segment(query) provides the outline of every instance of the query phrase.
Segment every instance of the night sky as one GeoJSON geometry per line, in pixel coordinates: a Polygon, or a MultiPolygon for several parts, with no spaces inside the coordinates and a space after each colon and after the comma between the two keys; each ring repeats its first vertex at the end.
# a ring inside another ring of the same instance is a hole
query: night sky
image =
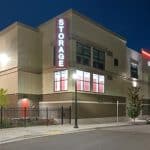
{"type": "Polygon", "coordinates": [[[141,47],[145,48],[150,49],[150,0],[93,0],[0,0],[0,30],[11,24],[16,21],[20,21],[21,22],[29,25],[35,27],[53,17],[71,8],[72,8],[89,17],[95,21],[99,23],[113,31],[121,35],[127,39],[127,43],[128,47],[132,48],[138,51],[141,47]]]}

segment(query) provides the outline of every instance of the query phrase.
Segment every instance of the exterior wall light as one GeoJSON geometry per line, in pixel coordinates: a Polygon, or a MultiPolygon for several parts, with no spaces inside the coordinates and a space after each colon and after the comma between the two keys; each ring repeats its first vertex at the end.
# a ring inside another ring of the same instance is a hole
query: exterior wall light
{"type": "Polygon", "coordinates": [[[137,87],[137,81],[133,80],[135,81],[132,81],[132,85],[133,87],[137,87]]]}
{"type": "Polygon", "coordinates": [[[147,64],[149,68],[150,66],[150,61],[147,61],[147,64]]]}
{"type": "Polygon", "coordinates": [[[10,59],[7,54],[3,53],[1,54],[0,55],[0,65],[2,66],[6,66],[10,60],[10,59]]]}

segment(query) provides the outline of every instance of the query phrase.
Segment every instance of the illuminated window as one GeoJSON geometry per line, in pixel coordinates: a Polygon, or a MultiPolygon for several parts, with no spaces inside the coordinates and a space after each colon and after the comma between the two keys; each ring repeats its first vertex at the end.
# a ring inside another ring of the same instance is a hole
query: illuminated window
{"type": "Polygon", "coordinates": [[[80,91],[90,91],[90,73],[89,72],[85,72],[83,71],[77,70],[76,74],[77,72],[77,90],[80,91]]]}
{"type": "Polygon", "coordinates": [[[66,91],[68,88],[68,71],[66,70],[63,71],[55,72],[54,77],[55,75],[54,79],[54,83],[55,87],[54,90],[57,91],[66,91]]]}
{"type": "Polygon", "coordinates": [[[103,75],[93,74],[93,92],[104,93],[104,76],[103,75]]]}

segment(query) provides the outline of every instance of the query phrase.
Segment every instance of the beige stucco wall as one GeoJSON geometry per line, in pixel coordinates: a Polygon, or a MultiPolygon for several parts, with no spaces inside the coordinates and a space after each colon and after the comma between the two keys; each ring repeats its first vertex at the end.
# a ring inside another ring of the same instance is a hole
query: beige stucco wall
{"type": "Polygon", "coordinates": [[[0,88],[2,88],[7,89],[7,93],[9,94],[13,94],[18,93],[18,72],[16,68],[3,72],[0,73],[0,88]]]}
{"type": "MultiPolygon", "coordinates": [[[[70,26],[69,27],[69,37],[71,37],[69,40],[68,63],[70,68],[67,68],[71,71],[69,71],[69,75],[71,78],[74,68],[77,67],[78,69],[82,69],[86,71],[93,72],[106,75],[105,76],[105,94],[124,96],[126,95],[126,87],[132,83],[127,82],[129,81],[122,80],[122,76],[127,78],[128,73],[127,52],[126,45],[126,41],[108,31],[104,30],[104,29],[99,27],[92,22],[70,11],[69,13],[63,14],[61,16],[67,18],[70,26]],[[79,65],[76,64],[76,41],[80,41],[93,47],[101,49],[106,52],[106,62],[105,71],[101,71],[101,70],[90,67],[79,65]],[[117,58],[119,61],[119,65],[118,67],[114,67],[114,58],[117,58]],[[111,51],[114,55],[112,57],[107,55],[107,51],[111,51]],[[107,75],[111,75],[113,76],[113,80],[109,80],[107,79],[107,75]]],[[[42,79],[43,89],[43,94],[48,94],[53,93],[54,87],[53,88],[54,83],[53,72],[55,70],[53,64],[53,56],[55,41],[55,25],[56,23],[55,18],[51,20],[40,26],[39,28],[42,34],[42,38],[43,62],[43,75],[42,79]]],[[[74,91],[74,81],[70,78],[69,79],[69,85],[68,83],[69,88],[68,92],[74,91]]]]}
{"type": "MultiPolygon", "coordinates": [[[[150,86],[149,81],[149,67],[147,66],[147,62],[143,57],[142,59],[142,55],[138,52],[135,51],[135,50],[128,48],[128,62],[127,60],[128,64],[128,75],[130,78],[130,66],[131,62],[139,64],[138,65],[138,78],[136,82],[137,82],[137,85],[141,87],[141,96],[142,94],[144,99],[148,99],[150,98],[150,94],[149,90],[150,86]]],[[[132,83],[132,78],[131,81],[132,83]]]]}
{"type": "Polygon", "coordinates": [[[18,38],[18,26],[17,28],[16,24],[14,24],[1,31],[0,34],[0,54],[6,54],[9,58],[9,59],[8,63],[4,66],[3,67],[1,63],[0,66],[0,71],[2,71],[15,67],[17,67],[18,62],[17,59],[17,44],[18,40],[17,42],[18,38]]]}
{"type": "Polygon", "coordinates": [[[19,71],[19,78],[18,80],[19,88],[18,92],[20,93],[33,94],[41,94],[42,92],[41,86],[43,85],[41,85],[42,75],[40,74],[31,73],[27,72],[19,71]]]}
{"type": "Polygon", "coordinates": [[[18,93],[35,94],[41,94],[42,88],[42,65],[42,59],[41,36],[40,32],[37,31],[39,30],[36,30],[21,24],[21,25],[18,26],[18,65],[19,73],[18,78],[19,76],[18,85],[18,93]]]}
{"type": "MultiPolygon", "coordinates": [[[[140,82],[141,80],[148,81],[148,75],[146,72],[145,76],[142,72],[142,60],[140,55],[136,52],[131,49],[128,49],[126,45],[126,40],[106,29],[98,25],[89,19],[73,11],[69,11],[65,13],[58,16],[59,17],[61,16],[67,18],[69,23],[69,49],[68,53],[69,53],[68,61],[69,67],[68,65],[69,73],[69,85],[68,83],[69,88],[68,92],[74,92],[74,82],[71,78],[73,70],[76,68],[87,71],[91,72],[105,75],[105,94],[116,96],[127,96],[127,91],[130,86],[132,86],[132,80],[130,77],[130,67],[131,59],[137,61],[139,64],[139,79],[137,82],[142,85],[144,91],[144,95],[149,98],[148,91],[149,89],[148,84],[142,84],[140,82]],[[101,49],[106,52],[106,62],[105,67],[105,71],[86,66],[76,64],[76,41],[80,41],[91,46],[96,48],[101,49]],[[119,61],[119,66],[114,66],[114,58],[117,58],[119,61]],[[113,52],[113,56],[108,56],[107,53],[109,51],[113,52]],[[108,79],[108,75],[112,77],[112,80],[108,79]]],[[[56,22],[55,18],[52,19],[38,27],[42,35],[43,67],[42,86],[43,84],[43,94],[48,94],[53,93],[54,87],[54,77],[53,72],[55,71],[55,67],[53,65],[54,59],[53,61],[53,56],[55,41],[55,28],[56,22]]]]}
{"type": "Polygon", "coordinates": [[[42,59],[41,42],[41,34],[37,31],[39,30],[31,29],[23,25],[19,25],[18,28],[18,68],[22,70],[25,70],[31,72],[41,72],[42,64],[42,59]]]}
{"type": "Polygon", "coordinates": [[[72,34],[82,40],[86,42],[90,45],[100,49],[102,49],[107,52],[107,50],[111,51],[113,53],[113,57],[107,56],[106,54],[106,71],[111,71],[116,72],[120,74],[122,74],[126,73],[127,69],[126,60],[126,41],[124,41],[118,37],[108,31],[104,30],[103,28],[99,27],[94,23],[90,21],[85,18],[81,17],[80,16],[73,13],[72,16],[72,34]],[[119,60],[119,64],[118,68],[114,67],[113,64],[113,58],[117,58],[119,60]]]}
{"type": "Polygon", "coordinates": [[[18,74],[17,69],[18,61],[17,56],[18,58],[17,51],[18,53],[17,49],[18,31],[18,26],[17,28],[16,23],[15,23],[10,26],[6,28],[0,32],[0,55],[3,54],[7,55],[9,59],[9,60],[6,65],[0,64],[0,88],[1,88],[7,89],[8,93],[7,91],[8,94],[13,94],[18,92],[18,74]]]}

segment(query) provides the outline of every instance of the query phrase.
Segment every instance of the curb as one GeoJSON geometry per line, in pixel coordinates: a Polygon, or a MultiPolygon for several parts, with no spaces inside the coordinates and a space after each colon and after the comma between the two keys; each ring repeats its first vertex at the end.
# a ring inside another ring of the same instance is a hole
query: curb
{"type": "Polygon", "coordinates": [[[52,130],[48,132],[50,133],[46,133],[34,135],[35,134],[31,135],[31,134],[20,136],[13,138],[0,141],[0,145],[3,144],[15,142],[22,141],[24,140],[37,138],[51,136],[62,135],[67,134],[71,134],[83,132],[92,131],[103,128],[107,128],[112,127],[110,128],[115,127],[126,126],[130,126],[130,124],[128,123],[126,124],[119,124],[104,126],[94,127],[84,128],[80,129],[80,128],[70,131],[65,131],[67,132],[60,130],[52,130]]]}

